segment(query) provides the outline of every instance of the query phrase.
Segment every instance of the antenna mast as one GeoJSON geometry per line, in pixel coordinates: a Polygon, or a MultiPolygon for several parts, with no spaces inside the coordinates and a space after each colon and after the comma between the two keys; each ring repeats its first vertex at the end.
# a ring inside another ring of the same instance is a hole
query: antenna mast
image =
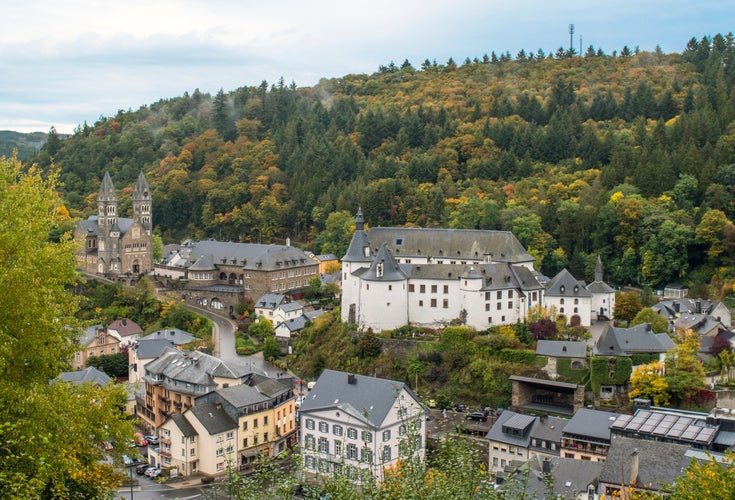
{"type": "Polygon", "coordinates": [[[569,26],[570,42],[570,48],[569,53],[570,51],[569,57],[571,58],[573,55],[574,45],[573,41],[574,31],[574,24],[570,24],[569,26]]]}

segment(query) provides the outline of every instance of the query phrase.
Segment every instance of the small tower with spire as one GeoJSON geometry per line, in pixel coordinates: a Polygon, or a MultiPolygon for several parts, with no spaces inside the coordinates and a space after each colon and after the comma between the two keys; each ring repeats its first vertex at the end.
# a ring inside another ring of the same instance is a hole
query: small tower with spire
{"type": "Polygon", "coordinates": [[[152,215],[151,210],[152,200],[149,187],[146,178],[141,170],[134,187],[132,203],[133,207],[133,217],[134,221],[140,223],[148,235],[151,236],[152,224],[152,215]]]}
{"type": "Polygon", "coordinates": [[[106,172],[101,183],[98,195],[98,216],[97,220],[98,228],[98,272],[103,273],[107,273],[112,269],[111,264],[114,258],[119,237],[119,230],[117,222],[117,209],[118,201],[112,181],[108,171],[106,172]]]}

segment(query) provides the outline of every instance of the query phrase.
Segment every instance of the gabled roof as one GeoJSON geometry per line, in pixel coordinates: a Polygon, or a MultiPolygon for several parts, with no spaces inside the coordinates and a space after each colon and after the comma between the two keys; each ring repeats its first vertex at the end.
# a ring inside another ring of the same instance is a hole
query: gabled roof
{"type": "Polygon", "coordinates": [[[285,302],[286,296],[282,294],[273,293],[269,293],[262,296],[255,302],[254,308],[275,310],[278,306],[285,302]]]}
{"type": "Polygon", "coordinates": [[[631,454],[638,453],[638,475],[637,486],[655,490],[660,490],[663,484],[672,484],[676,478],[682,474],[683,470],[689,463],[689,459],[685,456],[687,445],[636,439],[618,436],[614,436],[600,475],[600,481],[611,484],[630,484],[630,472],[631,454]],[[620,467],[625,467],[624,472],[620,467]],[[624,475],[625,481],[621,480],[624,475]]]}
{"type": "Polygon", "coordinates": [[[586,287],[592,294],[608,294],[615,293],[615,290],[606,283],[601,281],[594,281],[586,287]]]}
{"type": "Polygon", "coordinates": [[[89,367],[83,370],[66,372],[61,373],[57,378],[63,381],[78,384],[89,382],[99,386],[104,386],[112,380],[106,373],[94,367],[89,367]]]}
{"type": "Polygon", "coordinates": [[[563,433],[565,435],[575,435],[610,441],[611,434],[610,427],[620,414],[584,408],[580,408],[573,416],[567,424],[563,433]]]}
{"type": "Polygon", "coordinates": [[[191,244],[187,265],[195,264],[202,256],[208,256],[207,260],[211,258],[213,266],[225,265],[236,266],[243,269],[256,270],[282,270],[309,265],[317,266],[317,263],[310,258],[301,250],[290,245],[258,244],[231,242],[221,242],[214,240],[202,240],[191,244]]]}
{"type": "Polygon", "coordinates": [[[542,416],[537,421],[530,433],[531,438],[553,442],[560,443],[563,431],[568,423],[569,419],[560,417],[550,416],[542,416]]]}
{"type": "Polygon", "coordinates": [[[135,350],[139,359],[154,359],[162,356],[165,352],[170,351],[172,352],[177,350],[173,343],[166,339],[156,339],[146,338],[138,341],[135,346],[135,350]]]}
{"type": "Polygon", "coordinates": [[[305,398],[300,408],[302,416],[314,411],[333,408],[340,409],[360,421],[375,428],[380,427],[399,396],[404,389],[418,404],[418,398],[408,386],[403,382],[360,375],[354,375],[338,371],[326,369],[318,379],[314,387],[305,398]]]}
{"type": "Polygon", "coordinates": [[[141,338],[140,340],[151,340],[153,339],[166,340],[176,345],[182,345],[187,344],[195,340],[197,338],[188,332],[177,328],[164,328],[166,329],[157,330],[146,336],[141,338]]]}
{"type": "Polygon", "coordinates": [[[98,324],[87,327],[81,335],[77,339],[80,345],[85,348],[91,344],[95,339],[99,330],[104,330],[104,328],[101,324],[98,324]]]}
{"type": "Polygon", "coordinates": [[[216,390],[219,396],[236,408],[241,409],[254,404],[263,403],[268,401],[271,399],[266,395],[261,393],[257,389],[246,384],[240,384],[238,385],[216,390]]]}
{"type": "Polygon", "coordinates": [[[727,330],[726,326],[711,316],[703,314],[690,313],[686,313],[680,315],[674,322],[674,328],[677,329],[691,330],[701,335],[711,332],[711,331],[719,328],[723,330],[727,330]]]}
{"type": "Polygon", "coordinates": [[[584,283],[574,278],[568,270],[562,269],[559,273],[550,280],[546,286],[545,295],[547,297],[591,297],[591,292],[585,287],[584,283]]]}
{"type": "Polygon", "coordinates": [[[207,432],[211,435],[219,434],[231,430],[237,429],[238,425],[224,410],[221,406],[214,403],[205,403],[190,408],[186,413],[197,419],[203,426],[207,432]]]}
{"type": "Polygon", "coordinates": [[[586,358],[586,342],[581,341],[577,342],[573,341],[560,341],[538,340],[537,345],[536,354],[539,355],[560,358],[586,358]]]}
{"type": "Polygon", "coordinates": [[[122,318],[114,321],[108,325],[107,329],[116,331],[123,337],[135,335],[142,333],[142,328],[138,324],[131,320],[127,318],[122,318]]]}
{"type": "Polygon", "coordinates": [[[665,353],[674,348],[674,343],[666,333],[656,334],[652,332],[650,323],[644,323],[628,328],[618,328],[608,325],[599,338],[593,349],[593,354],[599,355],[622,356],[626,356],[638,353],[665,353]]]}
{"type": "Polygon", "coordinates": [[[183,436],[188,437],[192,437],[198,435],[197,431],[195,429],[184,415],[179,413],[176,413],[171,416],[171,419],[174,423],[182,432],[183,436]]]}
{"type": "Polygon", "coordinates": [[[290,302],[288,303],[282,304],[276,308],[279,309],[285,313],[298,311],[304,308],[303,307],[302,305],[296,302],[290,302]]]}
{"type": "MultiPolygon", "coordinates": [[[[91,215],[86,219],[79,222],[78,225],[85,234],[89,236],[98,236],[98,215],[91,215]]],[[[116,222],[117,227],[121,235],[125,235],[133,224],[134,220],[130,218],[117,217],[116,222]]]]}
{"type": "Polygon", "coordinates": [[[214,264],[214,256],[211,254],[203,254],[198,257],[194,263],[190,265],[188,269],[191,271],[209,271],[217,269],[214,264]]]}
{"type": "Polygon", "coordinates": [[[287,319],[286,321],[279,323],[275,328],[279,328],[283,327],[287,329],[291,332],[296,332],[302,330],[306,325],[309,319],[304,315],[294,318],[287,319]]]}
{"type": "MultiPolygon", "coordinates": [[[[569,500],[580,498],[587,498],[588,486],[593,485],[597,491],[598,479],[603,466],[603,462],[586,461],[560,457],[548,457],[551,475],[550,476],[553,482],[553,498],[569,500]]],[[[548,491],[547,476],[543,472],[544,463],[541,457],[537,456],[531,463],[532,467],[531,473],[525,483],[525,497],[531,499],[547,498],[548,491]]],[[[521,476],[512,476],[509,482],[513,482],[515,477],[521,476]]]]}

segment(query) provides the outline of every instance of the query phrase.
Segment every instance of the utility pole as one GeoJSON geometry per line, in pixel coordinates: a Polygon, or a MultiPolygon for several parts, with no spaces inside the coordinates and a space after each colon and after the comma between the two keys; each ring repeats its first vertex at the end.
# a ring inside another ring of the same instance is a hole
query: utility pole
{"type": "Polygon", "coordinates": [[[569,26],[570,42],[569,57],[571,58],[573,55],[574,46],[573,42],[574,30],[574,24],[570,24],[569,26]]]}

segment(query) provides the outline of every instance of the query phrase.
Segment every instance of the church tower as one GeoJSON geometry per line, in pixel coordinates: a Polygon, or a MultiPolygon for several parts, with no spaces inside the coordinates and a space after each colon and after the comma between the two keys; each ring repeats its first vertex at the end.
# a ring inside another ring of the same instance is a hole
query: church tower
{"type": "Polygon", "coordinates": [[[134,187],[132,203],[133,207],[133,220],[141,224],[148,236],[151,236],[152,224],[152,200],[149,187],[146,178],[141,170],[134,187]]]}
{"type": "Polygon", "coordinates": [[[117,209],[118,201],[112,181],[108,171],[106,172],[102,181],[98,195],[98,216],[97,220],[98,228],[98,273],[106,273],[113,270],[113,262],[116,258],[118,254],[117,244],[118,244],[120,233],[117,221],[117,209]]]}

